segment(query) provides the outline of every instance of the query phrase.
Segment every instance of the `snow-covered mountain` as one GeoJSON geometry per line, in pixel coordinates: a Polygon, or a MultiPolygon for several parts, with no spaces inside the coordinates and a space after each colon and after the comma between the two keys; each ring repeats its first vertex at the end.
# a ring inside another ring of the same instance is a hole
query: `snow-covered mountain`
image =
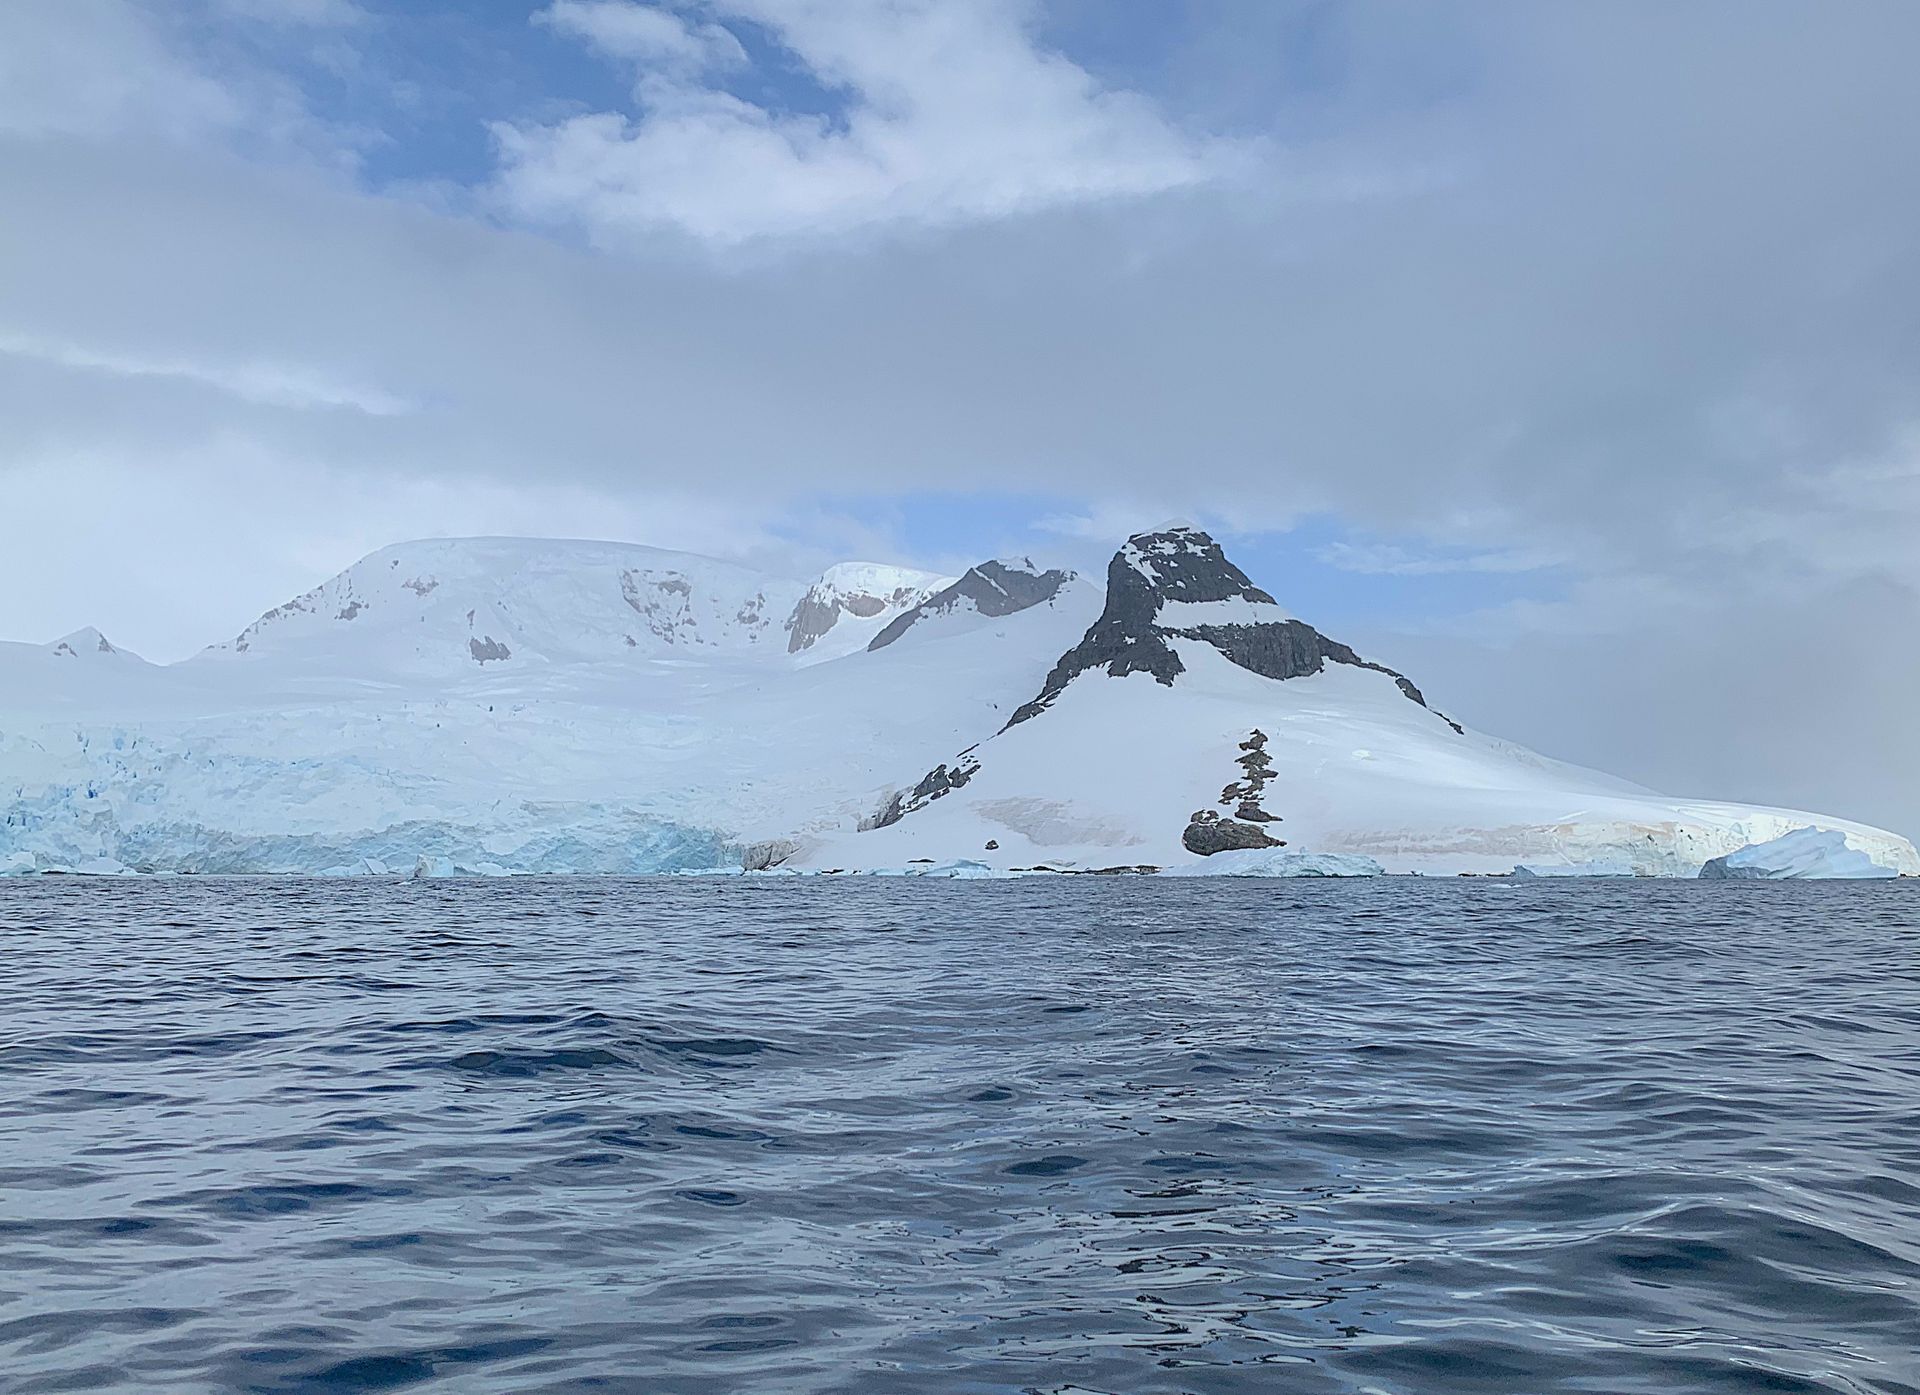
{"type": "Polygon", "coordinates": [[[542,539],[480,538],[412,542],[381,549],[313,590],[266,613],[230,642],[207,649],[199,661],[266,661],[318,673],[460,678],[478,670],[668,657],[702,659],[804,651],[817,658],[858,649],[892,615],[912,607],[946,581],[928,573],[864,563],[840,564],[810,583],[768,575],[716,559],[635,545],[542,539]]]}
{"type": "Polygon", "coordinates": [[[1225,852],[1293,848],[1373,859],[1390,871],[1497,872],[1532,864],[1657,875],[1692,875],[1708,860],[1809,825],[1834,830],[1885,866],[1920,874],[1920,859],[1907,839],[1860,825],[1787,811],[1672,799],[1475,733],[1430,708],[1414,683],[1289,615],[1229,561],[1213,538],[1182,523],[1131,538],[1111,560],[1102,612],[998,732],[940,762],[895,796],[869,831],[832,840],[806,854],[812,865],[900,865],[963,858],[999,868],[1178,865],[1225,852]]]}
{"type": "Polygon", "coordinates": [[[1707,861],[1805,827],[1831,831],[1872,866],[1920,873],[1913,846],[1898,836],[1815,815],[1673,800],[1466,730],[1429,707],[1414,683],[1287,614],[1197,529],[1175,525],[1128,540],[1100,582],[1016,557],[982,563],[953,580],[872,563],[842,564],[813,579],[780,578],[709,558],[611,543],[486,538],[409,543],[381,550],[190,661],[160,668],[114,650],[91,631],[48,646],[0,645],[0,869],[357,872],[439,870],[635,872],[713,868],[1067,870],[1144,866],[1200,870],[1610,871],[1693,875],[1707,861]]]}
{"type": "Polygon", "coordinates": [[[900,616],[951,584],[952,578],[874,562],[837,563],[816,580],[802,596],[785,622],[788,651],[817,661],[865,647],[875,635],[900,616]]]}
{"type": "Polygon", "coordinates": [[[144,664],[145,660],[131,651],[114,646],[97,628],[89,626],[71,633],[44,647],[55,657],[95,663],[109,661],[121,664],[144,664]]]}
{"type": "Polygon", "coordinates": [[[971,568],[880,628],[867,645],[870,651],[881,650],[912,632],[918,639],[933,633],[952,634],[1054,600],[1075,578],[1072,572],[1059,569],[1042,570],[1028,558],[988,560],[971,568]]]}

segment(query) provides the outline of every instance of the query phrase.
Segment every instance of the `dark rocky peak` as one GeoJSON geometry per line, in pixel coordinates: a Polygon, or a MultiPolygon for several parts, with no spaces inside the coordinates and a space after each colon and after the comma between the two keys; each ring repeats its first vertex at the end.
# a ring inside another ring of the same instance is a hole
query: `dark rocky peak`
{"type": "Polygon", "coordinates": [[[1106,607],[1078,644],[1062,656],[1046,678],[1038,695],[1011,716],[1009,728],[1046,710],[1076,677],[1098,667],[1114,678],[1144,672],[1168,687],[1186,670],[1172,640],[1204,641],[1237,666],[1278,681],[1315,675],[1330,661],[1374,670],[1393,678],[1407,698],[1425,707],[1424,697],[1405,676],[1361,658],[1349,647],[1323,635],[1306,623],[1288,616],[1230,560],[1210,534],[1180,522],[1129,538],[1109,562],[1106,607]]]}
{"type": "Polygon", "coordinates": [[[922,619],[967,608],[991,618],[1004,617],[1053,600],[1075,574],[1061,569],[1041,570],[1028,558],[987,561],[970,568],[964,575],[914,608],[896,617],[869,642],[868,651],[877,651],[897,641],[922,619]]]}
{"type": "Polygon", "coordinates": [[[1131,594],[1151,594],[1162,601],[1207,602],[1239,598],[1270,605],[1274,598],[1256,586],[1227,556],[1214,538],[1189,524],[1175,521],[1153,532],[1133,535],[1109,563],[1108,578],[1110,604],[1117,588],[1131,594]]]}

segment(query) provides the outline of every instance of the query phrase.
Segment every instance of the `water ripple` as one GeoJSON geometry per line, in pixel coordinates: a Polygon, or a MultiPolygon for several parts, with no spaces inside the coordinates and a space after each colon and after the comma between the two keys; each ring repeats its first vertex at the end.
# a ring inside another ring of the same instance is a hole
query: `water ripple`
{"type": "Polygon", "coordinates": [[[329,884],[212,880],[0,884],[0,1390],[15,1391],[704,1395],[724,1391],[1102,1395],[1278,1390],[1347,1395],[1754,1392],[1920,1395],[1920,902],[1913,884],[1765,886],[1611,883],[1163,883],[1127,878],[969,885],[698,881],[329,884]]]}

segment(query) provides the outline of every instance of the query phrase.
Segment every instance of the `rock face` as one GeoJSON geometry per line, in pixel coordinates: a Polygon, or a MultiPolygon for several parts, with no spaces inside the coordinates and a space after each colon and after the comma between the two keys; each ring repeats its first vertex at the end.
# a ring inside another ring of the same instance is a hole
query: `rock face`
{"type": "Polygon", "coordinates": [[[741,867],[743,871],[764,871],[778,866],[798,852],[799,845],[791,839],[774,839],[750,844],[741,851],[741,867]]]}
{"type": "Polygon", "coordinates": [[[1272,822],[1278,818],[1261,807],[1265,787],[1275,778],[1271,760],[1266,751],[1267,735],[1256,727],[1239,746],[1241,753],[1235,763],[1242,767],[1243,777],[1223,787],[1220,802],[1224,805],[1235,805],[1235,817],[1243,821],[1272,822]]]}
{"type": "Polygon", "coordinates": [[[906,815],[965,786],[981,767],[969,750],[956,759],[951,768],[943,762],[923,776],[906,795],[892,794],[883,807],[863,824],[862,828],[883,828],[898,822],[906,815]]]}
{"type": "Polygon", "coordinates": [[[899,640],[917,623],[928,618],[966,608],[988,617],[1004,617],[1052,600],[1075,575],[1069,571],[1057,569],[1040,571],[1029,558],[991,560],[974,566],[954,582],[888,623],[868,644],[869,651],[877,651],[899,640]]]}
{"type": "Polygon", "coordinates": [[[1186,667],[1170,641],[1183,638],[1209,644],[1234,664],[1267,678],[1285,680],[1318,674],[1328,662],[1358,666],[1391,676],[1409,699],[1425,707],[1425,699],[1406,677],[1361,658],[1351,649],[1286,614],[1230,560],[1211,536],[1182,523],[1130,538],[1109,563],[1106,608],[1078,645],[1066,653],[1048,674],[1037,696],[1012,714],[1008,727],[1027,721],[1046,709],[1076,677],[1098,667],[1114,678],[1145,671],[1161,684],[1172,685],[1186,667]]]}
{"type": "Polygon", "coordinates": [[[1201,810],[1194,813],[1182,836],[1182,844],[1189,851],[1201,856],[1209,856],[1223,852],[1250,849],[1284,847],[1284,841],[1273,837],[1256,824],[1224,819],[1212,810],[1201,810]]]}

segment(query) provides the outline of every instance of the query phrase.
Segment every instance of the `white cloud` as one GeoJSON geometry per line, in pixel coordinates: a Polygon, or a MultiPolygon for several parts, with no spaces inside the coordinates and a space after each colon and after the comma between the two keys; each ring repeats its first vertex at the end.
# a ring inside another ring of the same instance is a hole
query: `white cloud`
{"type": "Polygon", "coordinates": [[[346,408],[374,416],[393,416],[415,409],[406,399],[376,388],[335,379],[320,370],[306,366],[266,362],[203,363],[174,358],[143,357],[133,353],[96,350],[70,344],[43,341],[0,330],[0,353],[66,368],[137,378],[173,379],[208,386],[259,405],[300,410],[346,408]]]}
{"type": "Polygon", "coordinates": [[[12,0],[0,6],[0,131],[21,135],[102,137],[134,133],[166,139],[194,140],[235,129],[245,117],[245,104],[219,80],[196,67],[157,30],[143,10],[125,0],[12,0]]]}
{"type": "Polygon", "coordinates": [[[1380,543],[1356,543],[1341,541],[1325,545],[1315,552],[1318,560],[1339,570],[1362,574],[1403,575],[1430,575],[1464,573],[1510,574],[1530,572],[1557,565],[1556,559],[1543,553],[1511,550],[1448,554],[1418,552],[1399,545],[1380,543]]]}
{"type": "MultiPolygon", "coordinates": [[[[227,148],[274,160],[351,166],[355,137],[318,119],[293,81],[230,46],[193,44],[190,12],[150,0],[0,0],[0,136],[42,141],[72,139],[130,147],[164,145],[191,148],[227,148]]],[[[273,12],[284,22],[343,29],[362,13],[344,0],[283,0],[273,12]]],[[[267,0],[222,0],[228,4],[268,10],[267,0]]]]}
{"type": "Polygon", "coordinates": [[[746,53],[735,36],[722,25],[691,20],[659,8],[620,0],[559,0],[535,14],[534,21],[586,41],[608,56],[644,65],[650,70],[661,67],[699,72],[715,66],[732,66],[746,61],[746,53]]]}
{"type": "Polygon", "coordinates": [[[739,43],[720,23],[687,19],[631,0],[559,0],[541,18],[635,65],[636,116],[602,111],[551,123],[496,124],[502,166],[496,193],[509,208],[534,221],[581,225],[596,241],[613,244],[670,228],[722,245],[763,237],[826,235],[891,223],[955,224],[1092,200],[1151,194],[1207,182],[1237,163],[1235,146],[1185,135],[1138,94],[1105,88],[1067,58],[1037,46],[1026,6],[997,0],[712,0],[706,10],[724,21],[754,24],[786,48],[818,83],[845,96],[843,119],[778,111],[743,99],[713,82],[711,69],[741,60],[739,43]]]}

